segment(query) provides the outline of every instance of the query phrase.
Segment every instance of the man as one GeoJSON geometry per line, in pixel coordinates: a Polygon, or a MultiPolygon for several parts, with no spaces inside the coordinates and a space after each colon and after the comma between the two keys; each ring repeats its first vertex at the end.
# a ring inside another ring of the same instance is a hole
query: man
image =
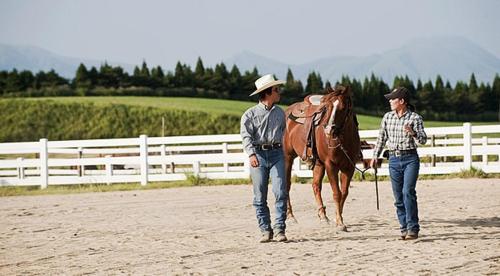
{"type": "Polygon", "coordinates": [[[259,103],[245,112],[241,119],[241,126],[240,131],[242,138],[244,149],[249,156],[250,172],[253,184],[254,199],[252,204],[255,206],[258,225],[261,231],[262,235],[260,242],[269,242],[274,238],[278,241],[288,241],[285,234],[288,193],[286,187],[284,161],[284,154],[282,148],[282,140],[285,128],[285,113],[281,108],[275,105],[280,99],[280,89],[279,85],[286,83],[280,80],[275,80],[273,76],[269,74],[258,79],[255,83],[257,89],[249,96],[259,95],[259,103]],[[269,178],[271,178],[273,192],[276,200],[275,204],[276,214],[274,229],[271,226],[270,212],[267,203],[268,186],[269,178]]]}
{"type": "Polygon", "coordinates": [[[401,235],[401,239],[406,240],[417,239],[420,228],[418,214],[417,198],[415,189],[419,171],[420,163],[416,148],[416,141],[420,144],[425,144],[428,139],[424,130],[422,117],[414,112],[414,108],[409,102],[409,91],[403,87],[399,87],[394,89],[391,93],[384,95],[389,101],[390,105],[392,111],[385,114],[382,120],[378,138],[371,163],[371,167],[376,170],[377,166],[377,158],[382,151],[386,143],[389,150],[389,169],[397,216],[400,224],[401,235]]]}

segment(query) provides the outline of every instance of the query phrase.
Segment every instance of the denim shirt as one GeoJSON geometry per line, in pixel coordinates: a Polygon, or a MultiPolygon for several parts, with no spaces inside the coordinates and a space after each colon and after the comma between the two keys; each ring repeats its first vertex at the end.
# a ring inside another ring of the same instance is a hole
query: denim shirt
{"type": "Polygon", "coordinates": [[[274,105],[269,109],[263,103],[259,102],[260,103],[248,109],[241,117],[240,132],[244,149],[249,156],[255,154],[255,145],[269,144],[282,143],[286,120],[284,111],[278,106],[274,105]]]}

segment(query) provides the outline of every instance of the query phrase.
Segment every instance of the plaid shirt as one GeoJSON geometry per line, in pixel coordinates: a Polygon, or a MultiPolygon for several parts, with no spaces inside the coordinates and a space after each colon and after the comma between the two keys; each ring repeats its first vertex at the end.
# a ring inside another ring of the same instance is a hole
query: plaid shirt
{"type": "Polygon", "coordinates": [[[416,141],[420,144],[425,144],[427,140],[427,136],[424,130],[423,121],[421,116],[414,112],[407,110],[400,118],[395,111],[387,112],[384,116],[382,120],[376,146],[374,152],[374,158],[377,158],[381,153],[386,143],[389,150],[408,150],[417,148],[415,141],[416,141]],[[404,124],[409,124],[415,133],[414,138],[404,131],[404,124]]]}

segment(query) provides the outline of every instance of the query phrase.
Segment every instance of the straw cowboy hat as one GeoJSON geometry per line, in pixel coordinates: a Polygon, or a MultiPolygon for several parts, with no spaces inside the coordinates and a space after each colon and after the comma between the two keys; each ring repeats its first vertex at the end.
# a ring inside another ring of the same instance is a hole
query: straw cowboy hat
{"type": "Polygon", "coordinates": [[[261,92],[270,87],[283,84],[286,83],[285,81],[281,80],[275,80],[272,74],[268,74],[263,76],[254,82],[257,89],[252,93],[248,96],[252,96],[257,94],[261,92]]]}

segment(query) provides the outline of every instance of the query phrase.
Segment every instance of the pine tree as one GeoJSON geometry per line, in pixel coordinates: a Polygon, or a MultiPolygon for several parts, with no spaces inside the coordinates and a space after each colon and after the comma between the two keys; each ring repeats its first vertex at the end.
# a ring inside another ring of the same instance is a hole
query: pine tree
{"type": "Polygon", "coordinates": [[[229,74],[229,95],[231,99],[239,99],[243,98],[243,85],[241,73],[236,65],[233,65],[231,70],[229,74]]]}
{"type": "Polygon", "coordinates": [[[87,89],[91,88],[91,83],[88,70],[87,70],[86,66],[82,63],[80,63],[79,67],[78,67],[76,72],[75,77],[73,80],[73,86],[76,88],[80,88],[87,89]]]}
{"type": "Polygon", "coordinates": [[[500,76],[497,74],[496,73],[492,86],[492,91],[491,93],[492,97],[491,102],[492,100],[492,105],[498,114],[498,121],[500,121],[500,76]]]}
{"type": "Polygon", "coordinates": [[[284,97],[282,98],[282,102],[285,103],[292,103],[301,100],[301,97],[303,93],[303,89],[302,84],[298,81],[295,80],[292,72],[290,68],[288,68],[286,78],[286,82],[283,89],[283,93],[284,97]]]}
{"type": "Polygon", "coordinates": [[[448,106],[446,101],[445,98],[445,90],[443,81],[440,75],[437,75],[435,83],[434,92],[431,96],[432,96],[432,107],[433,111],[438,112],[442,112],[448,110],[448,106]]]}
{"type": "Polygon", "coordinates": [[[205,70],[201,57],[198,57],[194,73],[195,86],[198,87],[205,88],[207,87],[205,83],[205,70]]]}
{"type": "Polygon", "coordinates": [[[321,79],[321,76],[313,71],[308,75],[306,87],[305,92],[307,94],[318,94],[322,93],[323,89],[323,83],[321,79]]]}

